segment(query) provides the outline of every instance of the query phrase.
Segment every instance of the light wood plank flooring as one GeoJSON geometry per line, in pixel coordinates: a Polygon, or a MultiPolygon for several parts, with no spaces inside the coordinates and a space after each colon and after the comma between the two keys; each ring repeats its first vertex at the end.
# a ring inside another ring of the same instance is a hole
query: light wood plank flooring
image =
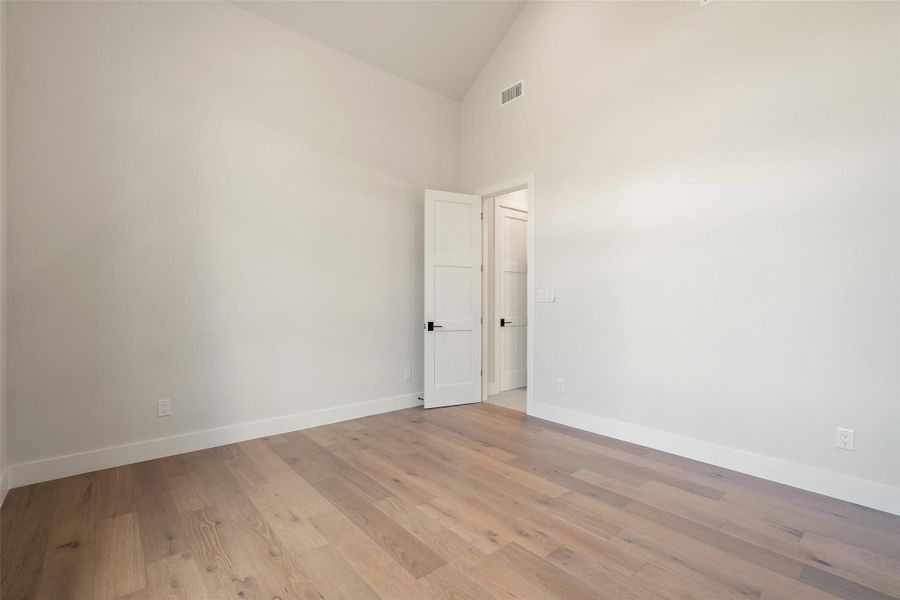
{"type": "Polygon", "coordinates": [[[73,477],[12,490],[0,511],[2,600],[289,599],[296,598],[391,599],[748,599],[884,599],[900,596],[900,518],[644,448],[563,427],[488,404],[426,411],[411,409],[73,477]]]}

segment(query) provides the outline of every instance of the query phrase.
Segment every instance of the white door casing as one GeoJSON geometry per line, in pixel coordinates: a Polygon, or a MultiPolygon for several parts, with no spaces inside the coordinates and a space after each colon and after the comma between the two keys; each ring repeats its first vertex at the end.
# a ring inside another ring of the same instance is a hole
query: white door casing
{"type": "Polygon", "coordinates": [[[495,333],[495,367],[499,392],[525,387],[527,382],[527,246],[528,212],[519,206],[511,206],[498,202],[494,213],[495,221],[495,308],[496,312],[493,325],[495,333]]]}
{"type": "Polygon", "coordinates": [[[432,190],[425,190],[424,268],[424,407],[431,408],[479,402],[481,398],[481,276],[482,254],[481,227],[481,198],[477,196],[432,190]]]}

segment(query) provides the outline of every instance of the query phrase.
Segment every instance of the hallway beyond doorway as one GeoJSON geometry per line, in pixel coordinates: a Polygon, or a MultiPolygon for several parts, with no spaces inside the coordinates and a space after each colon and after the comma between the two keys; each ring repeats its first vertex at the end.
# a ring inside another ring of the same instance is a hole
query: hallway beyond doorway
{"type": "Polygon", "coordinates": [[[526,412],[526,387],[523,387],[488,396],[485,401],[489,403],[524,413],[526,412]]]}

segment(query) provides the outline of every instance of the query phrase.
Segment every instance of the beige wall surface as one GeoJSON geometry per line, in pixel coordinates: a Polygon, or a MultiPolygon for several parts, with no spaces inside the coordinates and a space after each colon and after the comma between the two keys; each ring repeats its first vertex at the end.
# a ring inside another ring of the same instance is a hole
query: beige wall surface
{"type": "Polygon", "coordinates": [[[8,460],[11,464],[416,392],[421,389],[422,187],[466,191],[535,173],[535,287],[557,289],[558,302],[535,306],[535,401],[893,486],[900,484],[900,45],[898,3],[837,2],[531,3],[525,7],[461,106],[225,3],[56,3],[8,2],[8,257],[8,460]],[[499,109],[498,91],[523,77],[526,97],[499,109]],[[856,429],[856,452],[834,449],[835,427],[856,429]],[[156,418],[156,399],[172,398],[172,417],[156,418]]]}
{"type": "Polygon", "coordinates": [[[6,311],[7,304],[6,281],[6,167],[6,64],[7,57],[6,46],[6,3],[0,3],[0,503],[2,503],[9,484],[7,476],[8,441],[7,432],[6,355],[7,326],[6,311]]]}
{"type": "Polygon", "coordinates": [[[458,103],[390,75],[227,3],[11,3],[9,7],[9,374],[10,459],[14,463],[388,397],[421,391],[422,239],[422,187],[456,189],[458,174],[458,103]],[[172,399],[172,417],[156,418],[156,400],[172,399]],[[403,381],[403,369],[412,367],[413,381],[403,381]]]}
{"type": "Polygon", "coordinates": [[[535,401],[890,485],[900,484],[900,295],[900,179],[900,57],[897,2],[717,2],[701,7],[695,2],[551,2],[527,4],[461,105],[463,191],[535,173],[535,287],[558,290],[558,303],[535,305],[535,401]],[[526,97],[499,109],[498,91],[524,77],[526,97]],[[856,429],[856,452],[835,449],[836,427],[856,429]],[[556,392],[555,379],[565,378],[565,393],[556,392]]]}

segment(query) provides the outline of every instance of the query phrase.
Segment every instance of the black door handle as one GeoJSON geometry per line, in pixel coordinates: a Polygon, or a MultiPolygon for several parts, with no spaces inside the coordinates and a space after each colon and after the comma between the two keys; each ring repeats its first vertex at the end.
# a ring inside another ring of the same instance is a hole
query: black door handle
{"type": "Polygon", "coordinates": [[[501,318],[500,322],[500,326],[503,327],[504,327],[508,324],[512,324],[512,322],[503,318],[501,318]]]}
{"type": "Polygon", "coordinates": [[[439,325],[435,325],[433,321],[429,321],[426,326],[427,330],[428,331],[432,331],[436,328],[441,328],[443,327],[439,325]]]}

